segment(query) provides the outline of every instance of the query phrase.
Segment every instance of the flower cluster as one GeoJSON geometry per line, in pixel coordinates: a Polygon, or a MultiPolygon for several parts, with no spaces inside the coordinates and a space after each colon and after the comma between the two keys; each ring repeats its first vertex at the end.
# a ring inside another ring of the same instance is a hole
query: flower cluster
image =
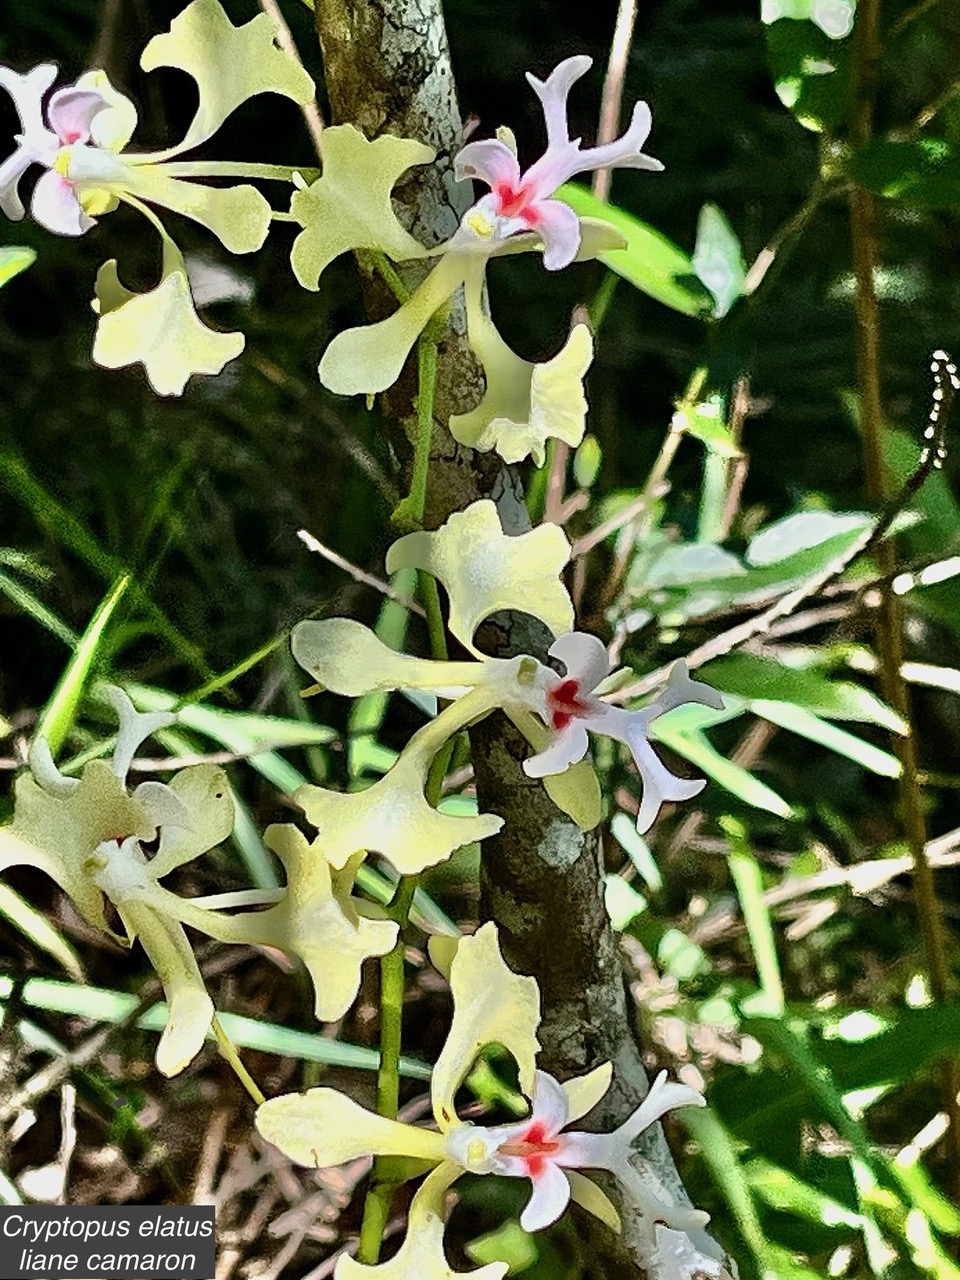
{"type": "Polygon", "coordinates": [[[491,257],[542,250],[545,268],[554,271],[624,245],[609,223],[579,217],[555,193],[574,174],[615,167],[657,170],[663,166],[641,151],[650,130],[651,114],[645,103],[636,104],[628,131],[617,141],[584,150],[568,133],[567,100],[571,87],[590,67],[591,59],[580,55],[563,61],[545,81],[527,76],[543,107],[547,137],[546,152],[522,173],[511,134],[502,129],[496,139],[469,142],[455,158],[455,174],[461,180],[479,180],[491,189],[466,212],[453,238],[436,248],[424,248],[401,225],[391,203],[392,188],[410,166],[431,162],[434,152],[418,143],[385,135],[371,142],[349,124],[325,132],[323,176],[293,196],[291,213],[303,228],[294,245],[291,265],[304,288],[316,289],[322,272],[336,256],[353,249],[376,250],[396,262],[439,256],[437,264],[408,300],[384,321],[340,332],[326,349],[319,368],[321,381],[331,390],[345,395],[379,393],[395,383],[411,350],[432,316],[463,287],[469,341],[486,375],[486,393],[473,411],[450,418],[450,431],[459,442],[480,450],[495,449],[509,463],[531,456],[541,466],[548,437],[576,446],[584,435],[586,406],[582,382],[594,354],[588,326],[577,324],[559,355],[541,365],[524,361],[500,338],[484,299],[485,270],[491,257]]]}
{"type": "Polygon", "coordinates": [[[273,20],[262,14],[238,29],[232,25],[217,0],[193,0],[165,32],[151,39],[140,59],[145,70],[172,66],[188,73],[196,81],[200,103],[181,143],[157,154],[127,151],[138,121],[135,105],[113,87],[103,70],[89,72],[44,100],[57,77],[57,66],[45,63],[24,74],[0,66],[0,86],[10,94],[22,122],[16,149],[0,166],[0,209],[14,221],[25,217],[18,184],[31,165],[44,168],[32,194],[31,215],[51,232],[71,237],[86,233],[121,201],[143,212],[162,238],[161,283],[151,292],[137,296],[120,285],[115,261],[106,262],[98,275],[94,308],[100,316],[93,359],[111,369],[142,361],[153,388],[162,395],[180,394],[191,374],[219,372],[244,349],[243,334],[215,332],[200,322],[194,307],[184,257],[153,210],[156,205],[196,221],[213,233],[230,253],[245,254],[263,246],[273,215],[269,201],[251,184],[212,187],[192,180],[201,177],[264,177],[292,179],[292,171],[269,166],[176,160],[212,137],[231,113],[250,97],[267,92],[279,93],[302,105],[312,100],[315,88],[301,66],[276,46],[273,20]]]}
{"type": "Polygon", "coordinates": [[[346,696],[403,688],[431,691],[450,703],[413,736],[390,771],[367,790],[345,794],[306,784],[296,795],[334,866],[342,866],[360,850],[377,850],[403,874],[415,873],[448,858],[457,847],[495,835],[502,823],[496,815],[456,816],[433,809],[423,794],[429,767],[443,743],[460,730],[500,707],[508,714],[535,749],[523,765],[528,777],[543,779],[555,803],[587,829],[600,821],[599,786],[587,756],[590,732],[611,737],[628,745],[643,787],[637,828],[647,831],[665,800],[685,800],[702,790],[703,781],[677,778],[663,765],[650,742],[650,726],[660,716],[683,704],[723,707],[718,692],[691,679],[682,663],[677,664],[661,697],[638,711],[612,706],[599,696],[611,669],[606,649],[596,637],[572,631],[573,609],[560,575],[569,557],[569,545],[560,527],[548,524],[518,536],[503,535],[494,504],[485,499],[450,517],[438,531],[407,534],[389,548],[387,570],[413,567],[430,572],[445,587],[449,600],[448,628],[474,656],[471,661],[443,662],[420,659],[389,650],[366,626],[348,619],[305,621],[293,629],[292,647],[295,658],[325,689],[346,696]],[[533,613],[558,636],[549,653],[564,669],[562,673],[530,656],[501,659],[487,657],[473,646],[477,626],[494,612],[509,609],[533,613]]]}
{"type": "MultiPolygon", "coordinates": [[[[136,750],[146,737],[171,725],[176,717],[168,712],[139,713],[122,689],[106,685],[103,694],[119,716],[120,730],[111,762],[91,760],[77,778],[60,773],[42,736],[31,745],[30,770],[16,780],[14,822],[0,829],[0,870],[24,864],[45,872],[68,894],[90,926],[128,946],[138,938],[163,985],[168,1003],[167,1023],[156,1054],[157,1067],[166,1075],[177,1074],[197,1055],[210,1028],[214,1010],[183,927],[185,923],[221,941],[278,948],[303,960],[314,984],[316,1017],[327,1021],[343,1016],[357,995],[363,958],[384,955],[395,943],[398,926],[380,918],[367,918],[367,906],[350,895],[359,858],[338,873],[294,826],[271,826],[264,837],[286,870],[287,884],[266,910],[232,914],[180,896],[159,883],[168,875],[225,840],[234,828],[234,807],[225,773],[217,766],[201,764],[181,770],[168,784],[146,780],[129,793],[125,781],[136,750]],[[109,926],[104,903],[113,905],[126,934],[118,938],[109,926]],[[157,844],[152,855],[143,846],[157,844]]],[[[216,898],[219,907],[254,905],[258,895],[244,892],[216,898]]]]}
{"type": "MultiPolygon", "coordinates": [[[[651,1167],[633,1148],[634,1139],[671,1109],[704,1105],[703,1095],[660,1074],[634,1113],[611,1134],[570,1130],[567,1126],[587,1115],[606,1094],[613,1075],[608,1062],[584,1076],[561,1083],[536,1067],[541,1002],[535,980],[512,973],[501,955],[496,927],[492,922],[459,942],[449,973],[454,1007],[449,1033],[430,1080],[435,1131],[376,1116],[335,1089],[323,1087],[271,1099],[259,1107],[256,1123],[260,1133],[297,1163],[324,1169],[365,1155],[409,1156],[434,1166],[411,1204],[406,1241],[391,1262],[366,1267],[343,1255],[336,1266],[336,1280],[406,1280],[415,1274],[422,1280],[448,1280],[452,1275],[443,1250],[443,1204],[445,1192],[464,1172],[529,1180],[530,1196],[519,1220],[532,1233],[555,1223],[572,1200],[618,1231],[620,1216],[604,1192],[582,1169],[611,1172],[642,1225],[642,1247],[651,1263],[663,1245],[665,1228],[694,1251],[706,1276],[718,1276],[720,1267],[704,1229],[707,1215],[675,1200],[651,1167]],[[483,1048],[495,1042],[515,1057],[522,1091],[531,1102],[528,1116],[517,1123],[493,1126],[466,1122],[457,1114],[454,1097],[483,1048]]],[[[507,1264],[491,1263],[472,1274],[490,1280],[500,1280],[507,1264]]]]}

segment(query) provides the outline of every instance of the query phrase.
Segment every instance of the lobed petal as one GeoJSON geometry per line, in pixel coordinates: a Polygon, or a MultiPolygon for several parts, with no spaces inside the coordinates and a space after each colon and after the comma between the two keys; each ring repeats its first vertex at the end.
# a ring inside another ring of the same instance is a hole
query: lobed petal
{"type": "Polygon", "coordinates": [[[169,789],[181,803],[191,825],[160,824],[160,842],[158,850],[150,864],[151,875],[157,880],[218,845],[232,833],[235,819],[235,808],[225,771],[214,765],[205,764],[191,767],[176,774],[169,784],[169,789]]]}
{"type": "Polygon", "coordinates": [[[501,829],[504,820],[497,815],[457,816],[438,811],[429,804],[423,792],[430,760],[418,758],[418,736],[433,729],[433,722],[417,733],[388,774],[363,792],[333,792],[306,783],[293,796],[317,830],[326,858],[335,868],[342,868],[358,851],[377,852],[386,857],[401,875],[416,874],[449,858],[457,849],[493,836],[501,829]]]}
{"type": "Polygon", "coordinates": [[[293,194],[290,211],[304,229],[296,238],[291,253],[291,265],[301,286],[316,291],[321,273],[339,255],[358,248],[383,251],[395,262],[422,256],[425,249],[403,228],[394,211],[390,194],[400,177],[413,166],[431,163],[436,153],[422,143],[385,134],[370,142],[351,124],[329,127],[323,134],[323,175],[307,188],[293,194]]]}
{"type": "Polygon", "coordinates": [[[478,179],[493,189],[500,184],[508,184],[512,189],[520,184],[520,170],[515,151],[498,138],[468,143],[454,158],[455,175],[457,180],[478,179]]]}
{"type": "Polygon", "coordinates": [[[443,1133],[458,1123],[454,1102],[457,1091],[481,1050],[491,1044],[499,1044],[518,1061],[520,1087],[526,1096],[532,1096],[536,1077],[535,1059],[540,1047],[536,1033],[540,1020],[540,993],[535,979],[515,974],[507,965],[501,953],[496,925],[491,922],[484,925],[473,935],[462,939],[451,967],[450,983],[455,1007],[447,1039],[434,1069],[431,1086],[434,1115],[443,1133]]]}
{"type": "Polygon", "coordinates": [[[146,840],[154,837],[156,829],[143,805],[129,795],[106,761],[96,760],[87,764],[75,790],[65,795],[50,795],[28,774],[21,775],[15,783],[15,811],[13,823],[1,829],[4,839],[0,849],[0,868],[25,862],[46,871],[69,895],[85,918],[95,927],[108,933],[101,892],[91,879],[90,862],[99,844],[133,836],[146,840]]]}
{"type": "Polygon", "coordinates": [[[100,694],[117,715],[119,726],[117,741],[113,753],[111,766],[114,773],[121,781],[125,781],[137,749],[158,730],[169,727],[176,722],[176,715],[171,712],[139,712],[125,691],[117,685],[106,684],[100,687],[100,694]]]}
{"type": "Polygon", "coordinates": [[[661,1071],[651,1085],[644,1099],[633,1113],[616,1132],[617,1139],[622,1143],[629,1144],[641,1133],[665,1115],[668,1111],[687,1106],[704,1107],[707,1099],[700,1092],[678,1081],[668,1081],[666,1071],[661,1071]]]}
{"type": "Polygon", "coordinates": [[[125,289],[118,279],[116,260],[110,260],[97,272],[95,308],[100,317],[93,349],[93,360],[104,367],[114,369],[141,363],[152,387],[160,395],[179,396],[190,377],[197,374],[216,375],[243,351],[245,340],[241,333],[219,333],[204,325],[196,313],[183,261],[165,273],[156,289],[139,295],[125,289]]]}
{"type": "Polygon", "coordinates": [[[63,145],[84,144],[91,140],[93,122],[96,116],[107,108],[108,104],[104,97],[94,89],[77,85],[56,91],[51,97],[47,109],[47,121],[56,134],[63,145]]]}
{"type": "Polygon", "coordinates": [[[269,202],[256,188],[248,184],[223,187],[214,187],[167,176],[162,164],[150,165],[126,165],[122,179],[122,190],[150,204],[158,205],[195,221],[215,235],[229,252],[237,254],[251,253],[263,246],[270,228],[273,213],[269,202]]]}
{"type": "Polygon", "coordinates": [[[153,910],[148,904],[126,899],[119,911],[131,939],[138,937],[162,984],[168,1003],[167,1021],[156,1054],[156,1065],[162,1074],[169,1077],[179,1073],[196,1057],[203,1045],[213,1017],[214,1006],[207,992],[190,944],[181,925],[153,910]]]}
{"type": "Polygon", "coordinates": [[[571,765],[575,765],[586,757],[589,750],[589,736],[583,723],[573,720],[565,729],[554,732],[551,742],[545,749],[523,761],[523,771],[529,778],[543,778],[564,773],[571,765]]]}
{"type": "Polygon", "coordinates": [[[324,688],[343,696],[358,697],[373,691],[391,691],[401,688],[436,690],[445,689],[452,695],[451,686],[471,686],[483,680],[484,665],[476,662],[449,663],[417,658],[391,650],[366,626],[350,618],[303,621],[294,627],[291,636],[291,650],[296,661],[324,688]]]}
{"type": "Polygon", "coordinates": [[[611,670],[610,657],[606,646],[600,638],[589,633],[572,631],[559,636],[549,649],[549,655],[563,663],[568,677],[576,679],[584,692],[592,691],[606,679],[611,670]]]}
{"type": "Polygon", "coordinates": [[[544,245],[543,262],[546,269],[552,271],[563,269],[577,258],[581,240],[581,224],[578,216],[569,205],[555,199],[542,199],[531,207],[537,218],[535,228],[544,245]]]}
{"type": "Polygon", "coordinates": [[[546,440],[555,437],[576,448],[584,436],[587,405],[582,382],[593,356],[593,344],[587,325],[576,325],[560,354],[543,363],[529,363],[515,354],[503,340],[492,321],[483,298],[483,272],[468,280],[466,293],[469,343],[483,366],[486,383],[485,396],[472,412],[450,417],[450,431],[458,442],[481,451],[495,450],[509,463],[516,463],[531,455],[537,467],[544,464],[546,440]]]}
{"type": "Polygon", "coordinates": [[[172,22],[169,31],[153,37],[141,54],[141,65],[147,72],[163,66],[183,70],[196,81],[199,95],[198,109],[182,142],[173,150],[174,154],[194,148],[211,137],[238,105],[263,92],[279,93],[301,106],[313,101],[315,93],[313,82],[299,63],[276,44],[277,30],[272,18],[262,13],[237,29],[231,22],[217,0],[193,0],[172,22]]]}
{"type": "MultiPolygon", "coordinates": [[[[443,1245],[444,1226],[443,1207],[445,1192],[461,1171],[446,1162],[432,1172],[417,1191],[410,1206],[406,1236],[399,1250],[389,1261],[375,1265],[362,1265],[345,1253],[339,1258],[334,1274],[335,1280],[456,1280],[465,1273],[454,1272],[447,1261],[443,1245]]],[[[467,1273],[474,1280],[502,1280],[509,1270],[507,1262],[493,1262],[467,1273]]]]}
{"type": "Polygon", "coordinates": [[[651,1270],[658,1280],[719,1280],[723,1272],[723,1265],[721,1260],[700,1250],[686,1231],[679,1231],[659,1223],[655,1226],[655,1247],[651,1259],[651,1270]]]}
{"type": "Polygon", "coordinates": [[[398,379],[412,347],[431,318],[462,284],[468,272],[469,254],[451,252],[445,254],[416,291],[393,315],[378,323],[349,329],[337,335],[328,346],[319,365],[320,381],[331,391],[345,395],[365,394],[370,395],[384,391],[398,379]]]}
{"type": "Polygon", "coordinates": [[[256,1112],[255,1123],[259,1133],[297,1164],[320,1169],[335,1166],[363,1156],[389,1155],[406,1156],[440,1162],[444,1159],[444,1139],[438,1133],[375,1115],[335,1089],[319,1087],[300,1094],[286,1094],[263,1103],[256,1112]]]}
{"type": "Polygon", "coordinates": [[[485,498],[454,514],[436,531],[407,534],[392,545],[387,554],[386,566],[389,573],[408,566],[428,571],[444,585],[450,601],[448,628],[467,647],[472,649],[475,630],[485,618],[500,610],[516,610],[537,617],[557,635],[573,626],[573,606],[560,576],[570,557],[570,545],[560,526],[545,524],[521,535],[504,535],[494,502],[485,498]]]}
{"type": "Polygon", "coordinates": [[[530,72],[525,77],[540,100],[544,113],[547,135],[548,149],[566,144],[570,140],[567,116],[567,101],[572,85],[585,75],[592,65],[592,58],[586,55],[575,55],[561,62],[545,80],[541,81],[530,72]]]}

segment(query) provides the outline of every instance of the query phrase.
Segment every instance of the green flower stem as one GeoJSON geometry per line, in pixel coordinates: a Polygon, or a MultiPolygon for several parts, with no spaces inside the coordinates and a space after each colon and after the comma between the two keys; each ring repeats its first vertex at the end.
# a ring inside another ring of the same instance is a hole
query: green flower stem
{"type": "Polygon", "coordinates": [[[409,532],[422,527],[426,503],[430,456],[432,446],[434,399],[437,370],[437,341],[429,325],[418,344],[418,371],[417,424],[410,492],[398,505],[392,516],[393,524],[409,532]]]}
{"type": "MultiPolygon", "coordinates": [[[[381,959],[380,1030],[380,1061],[377,1084],[377,1113],[395,1120],[399,1107],[400,1060],[402,1040],[402,1018],[405,983],[403,932],[410,916],[419,876],[401,876],[388,915],[400,926],[395,948],[381,959]]],[[[437,369],[437,339],[424,336],[418,346],[418,434],[411,491],[406,501],[409,515],[422,525],[432,436],[434,397],[437,369]]],[[[376,1265],[394,1193],[399,1184],[397,1162],[389,1157],[377,1157],[374,1162],[371,1184],[365,1199],[357,1257],[361,1264],[376,1265]]],[[[432,659],[445,661],[448,657],[445,628],[436,581],[431,575],[421,570],[417,579],[426,614],[432,659]]],[[[446,740],[432,761],[425,786],[426,799],[436,807],[455,744],[453,739],[446,740]]]]}
{"type": "Polygon", "coordinates": [[[381,251],[370,251],[369,256],[375,268],[390,288],[401,305],[408,301],[411,295],[386,255],[381,251]]]}
{"type": "Polygon", "coordinates": [[[212,1027],[223,1056],[230,1065],[252,1099],[258,1106],[266,1102],[266,1097],[243,1064],[235,1047],[227,1035],[217,1015],[213,1014],[212,1027]]]}

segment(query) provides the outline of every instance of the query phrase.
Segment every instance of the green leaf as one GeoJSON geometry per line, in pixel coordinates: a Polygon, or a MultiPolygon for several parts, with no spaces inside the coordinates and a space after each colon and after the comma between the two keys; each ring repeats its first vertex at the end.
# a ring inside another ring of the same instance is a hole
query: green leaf
{"type": "Polygon", "coordinates": [[[701,209],[698,222],[696,243],[692,261],[698,276],[715,300],[714,316],[718,319],[724,317],[742,293],[746,270],[740,242],[720,207],[708,202],[701,209]]]}
{"type": "Polygon", "coordinates": [[[516,1221],[508,1221],[495,1230],[474,1239],[465,1246],[465,1254],[479,1266],[502,1261],[508,1265],[508,1275],[515,1275],[529,1269],[539,1258],[539,1251],[535,1237],[524,1231],[516,1221]]]}
{"type": "Polygon", "coordinates": [[[860,183],[881,196],[922,207],[955,207],[960,205],[960,155],[944,139],[924,138],[911,142],[900,142],[877,139],[854,153],[846,163],[847,172],[860,183]]]}
{"type": "Polygon", "coordinates": [[[0,250],[0,288],[30,266],[36,259],[36,252],[31,248],[15,246],[2,246],[0,250]]]}
{"type": "Polygon", "coordinates": [[[844,1227],[859,1228],[861,1216],[807,1181],[803,1180],[788,1170],[761,1157],[755,1157],[745,1164],[744,1171],[747,1182],[753,1193],[773,1208],[807,1220],[817,1225],[835,1228],[844,1227]]]}
{"type": "Polygon", "coordinates": [[[675,728],[654,721],[650,735],[688,760],[726,790],[747,804],[786,819],[792,815],[791,807],[773,790],[741,766],[720,754],[700,731],[675,728]]]}
{"type": "MultiPolygon", "coordinates": [[[[221,1012],[218,1018],[230,1039],[236,1047],[253,1049],[283,1057],[366,1070],[377,1070],[380,1056],[376,1051],[249,1017],[221,1012]]],[[[123,1023],[140,1004],[136,996],[108,989],[32,977],[24,984],[22,997],[24,1004],[37,1009],[114,1024],[123,1023]]],[[[167,1005],[155,1004],[137,1020],[136,1026],[146,1030],[163,1031],[167,1021],[167,1005]]],[[[424,1081],[430,1080],[431,1071],[427,1065],[409,1058],[401,1058],[400,1073],[409,1078],[424,1081]]],[[[9,999],[14,987],[14,979],[0,974],[0,1000],[9,999]]]]}
{"type": "MultiPolygon", "coordinates": [[[[731,841],[732,848],[728,860],[732,878],[736,887],[756,964],[764,1013],[771,1016],[782,1016],[785,1008],[784,993],[770,913],[764,898],[763,882],[759,865],[750,848],[743,825],[734,819],[727,816],[720,824],[731,841]]],[[[743,1008],[749,1012],[750,1008],[747,1001],[742,1001],[743,1008]]],[[[755,997],[753,1001],[753,1010],[758,1011],[755,997]]]]}
{"type": "Polygon", "coordinates": [[[901,770],[900,762],[891,754],[823,720],[812,712],[794,705],[765,699],[752,700],[751,708],[756,714],[781,727],[787,729],[847,758],[878,775],[893,778],[899,777],[901,770]]]}
{"type": "Polygon", "coordinates": [[[749,701],[759,698],[791,703],[821,717],[875,724],[892,732],[901,733],[905,730],[904,722],[898,714],[869,690],[848,681],[834,681],[815,671],[789,667],[783,658],[769,659],[746,653],[735,653],[707,664],[701,671],[705,681],[722,692],[742,697],[749,701]]]}
{"type": "Polygon", "coordinates": [[[0,883],[0,914],[6,919],[39,949],[44,951],[55,959],[67,973],[79,981],[83,976],[81,963],[76,953],[60,932],[49,922],[44,914],[25,900],[8,885],[0,883]]]}
{"type": "Polygon", "coordinates": [[[846,38],[852,32],[856,8],[856,0],[761,0],[761,19],[764,24],[771,24],[781,19],[812,22],[827,36],[834,40],[846,38]]]}
{"type": "Polygon", "coordinates": [[[629,883],[617,874],[607,874],[604,883],[604,900],[607,913],[614,929],[621,932],[628,928],[634,919],[647,909],[647,901],[629,883]]]}
{"type": "Polygon", "coordinates": [[[698,277],[692,259],[662,234],[624,210],[599,200],[586,188],[577,184],[567,183],[556,194],[580,216],[600,219],[612,225],[626,240],[626,248],[600,254],[600,262],[643,292],[682,314],[703,318],[713,315],[713,298],[698,277]]]}
{"type": "Polygon", "coordinates": [[[115,611],[131,583],[130,575],[118,579],[101,603],[76,648],[38,722],[36,736],[45,737],[55,758],[73,726],[79,704],[97,661],[106,632],[115,611]]]}

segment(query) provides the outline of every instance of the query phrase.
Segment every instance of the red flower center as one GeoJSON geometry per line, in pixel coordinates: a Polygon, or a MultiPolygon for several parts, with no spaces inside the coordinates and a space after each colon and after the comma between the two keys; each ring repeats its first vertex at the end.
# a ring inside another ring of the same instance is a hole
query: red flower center
{"type": "Polygon", "coordinates": [[[542,1121],[533,1121],[521,1138],[514,1142],[503,1144],[499,1149],[501,1154],[520,1158],[524,1160],[531,1178],[535,1178],[543,1172],[546,1158],[560,1150],[561,1144],[558,1140],[547,1140],[545,1126],[542,1121]]]}
{"type": "Polygon", "coordinates": [[[536,227],[540,221],[540,216],[534,208],[528,206],[530,194],[525,187],[514,188],[509,182],[502,182],[495,185],[493,189],[494,193],[497,198],[499,215],[507,218],[520,217],[529,227],[536,227]]]}
{"type": "Polygon", "coordinates": [[[557,731],[564,729],[575,716],[589,714],[590,706],[579,698],[579,681],[568,678],[547,693],[547,702],[551,712],[551,723],[557,731]]]}

